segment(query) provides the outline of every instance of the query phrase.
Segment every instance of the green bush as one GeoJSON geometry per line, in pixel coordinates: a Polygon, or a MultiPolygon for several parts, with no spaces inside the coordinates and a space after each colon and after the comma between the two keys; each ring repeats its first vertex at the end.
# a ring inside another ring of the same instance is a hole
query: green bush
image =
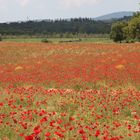
{"type": "Polygon", "coordinates": [[[45,43],[49,43],[49,40],[45,38],[46,39],[42,39],[41,42],[45,43]]]}
{"type": "Polygon", "coordinates": [[[129,41],[132,43],[136,42],[132,39],[129,41]]]}
{"type": "Polygon", "coordinates": [[[0,35],[0,41],[2,41],[2,35],[0,35]]]}
{"type": "Polygon", "coordinates": [[[111,29],[110,38],[113,39],[114,42],[121,42],[126,39],[125,38],[125,37],[123,29],[125,27],[127,23],[125,22],[118,22],[113,24],[111,29]]]}

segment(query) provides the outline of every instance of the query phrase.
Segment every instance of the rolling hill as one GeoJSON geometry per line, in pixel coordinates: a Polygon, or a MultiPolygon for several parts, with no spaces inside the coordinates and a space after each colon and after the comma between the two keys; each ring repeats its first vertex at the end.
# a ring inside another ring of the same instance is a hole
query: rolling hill
{"type": "Polygon", "coordinates": [[[130,11],[125,11],[121,12],[117,12],[108,14],[94,18],[94,20],[105,20],[116,19],[120,19],[120,18],[132,16],[134,12],[130,11]]]}

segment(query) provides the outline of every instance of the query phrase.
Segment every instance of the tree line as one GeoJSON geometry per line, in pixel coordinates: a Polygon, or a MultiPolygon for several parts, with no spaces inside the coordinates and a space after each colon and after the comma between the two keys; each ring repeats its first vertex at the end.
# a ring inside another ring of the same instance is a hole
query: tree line
{"type": "Polygon", "coordinates": [[[131,42],[140,41],[140,12],[136,12],[138,13],[134,13],[133,17],[128,21],[120,21],[113,24],[111,28],[111,32],[110,35],[111,39],[112,39],[116,42],[123,42],[121,41],[131,42]]]}
{"type": "MultiPolygon", "coordinates": [[[[111,30],[111,27],[112,23],[116,22],[116,19],[112,19],[107,21],[95,21],[94,19],[90,18],[70,18],[72,19],[68,19],[50,20],[51,19],[45,20],[40,20],[20,22],[2,23],[0,23],[0,34],[3,35],[28,35],[33,36],[37,35],[42,36],[44,35],[50,37],[74,37],[79,35],[86,35],[84,36],[95,34],[109,34],[111,30]]],[[[120,21],[125,20],[125,21],[131,18],[129,17],[125,17],[121,19],[119,19],[120,21]]]]}
{"type": "Polygon", "coordinates": [[[93,19],[89,18],[73,18],[75,19],[61,20],[63,19],[57,20],[51,20],[33,21],[19,22],[5,23],[1,23],[0,26],[0,33],[3,35],[39,35],[39,34],[43,35],[47,35],[60,34],[58,35],[65,34],[77,34],[79,33],[84,34],[82,33],[91,34],[106,34],[110,32],[111,27],[111,23],[109,23],[102,21],[94,21],[93,19]]]}

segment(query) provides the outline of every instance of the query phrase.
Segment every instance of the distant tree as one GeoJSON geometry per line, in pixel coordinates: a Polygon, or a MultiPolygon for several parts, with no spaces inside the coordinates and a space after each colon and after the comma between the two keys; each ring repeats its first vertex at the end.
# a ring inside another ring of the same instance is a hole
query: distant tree
{"type": "Polygon", "coordinates": [[[0,33],[0,41],[2,41],[2,35],[0,33]]]}
{"type": "Polygon", "coordinates": [[[140,41],[140,13],[136,13],[138,14],[134,15],[134,17],[129,21],[128,26],[129,30],[129,34],[130,38],[135,39],[139,41],[140,41]]]}
{"type": "Polygon", "coordinates": [[[124,28],[126,27],[127,23],[125,22],[116,22],[118,23],[114,23],[111,28],[110,38],[113,39],[114,42],[122,42],[125,38],[126,40],[126,36],[124,34],[124,28]]]}
{"type": "Polygon", "coordinates": [[[130,39],[129,34],[129,30],[128,25],[124,27],[123,30],[123,34],[124,38],[128,41],[126,42],[129,42],[129,37],[130,39]]]}

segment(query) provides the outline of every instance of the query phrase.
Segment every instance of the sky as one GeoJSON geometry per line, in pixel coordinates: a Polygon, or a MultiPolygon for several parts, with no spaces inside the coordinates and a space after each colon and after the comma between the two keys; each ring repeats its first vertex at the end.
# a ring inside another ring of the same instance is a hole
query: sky
{"type": "Polygon", "coordinates": [[[83,17],[90,17],[92,18],[100,16],[106,14],[114,12],[123,11],[136,11],[140,10],[140,5],[137,3],[140,3],[140,0],[0,0],[0,22],[20,21],[32,20],[41,19],[57,19],[64,18],[83,17]]]}

